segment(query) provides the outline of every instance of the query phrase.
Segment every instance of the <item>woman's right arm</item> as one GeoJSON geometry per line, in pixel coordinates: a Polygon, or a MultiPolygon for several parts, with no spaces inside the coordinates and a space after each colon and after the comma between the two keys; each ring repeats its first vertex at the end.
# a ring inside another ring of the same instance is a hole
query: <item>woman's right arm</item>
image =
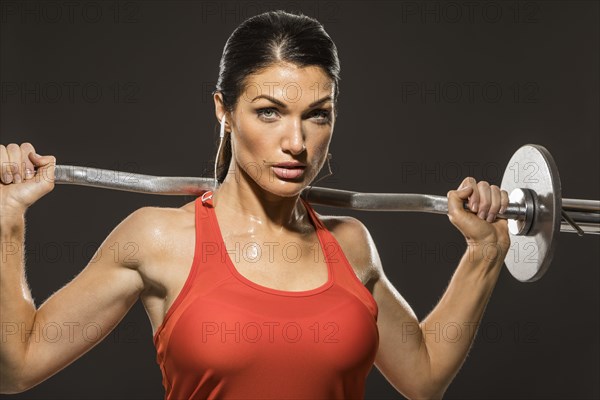
{"type": "MultiPolygon", "coordinates": [[[[37,310],[30,293],[25,276],[24,254],[25,210],[35,201],[53,189],[55,159],[51,156],[37,158],[30,155],[29,144],[22,144],[19,151],[23,154],[23,171],[29,165],[38,167],[35,176],[19,183],[7,182],[3,175],[0,195],[2,216],[0,220],[0,318],[2,339],[0,343],[0,393],[18,393],[33,387],[61,370],[91,349],[110,333],[137,300],[144,287],[144,283],[138,270],[144,259],[144,237],[147,208],[142,208],[132,213],[115,228],[101,245],[87,266],[71,281],[51,296],[37,310]]],[[[8,153],[12,163],[18,155],[14,145],[0,148],[3,174],[8,153]]]]}

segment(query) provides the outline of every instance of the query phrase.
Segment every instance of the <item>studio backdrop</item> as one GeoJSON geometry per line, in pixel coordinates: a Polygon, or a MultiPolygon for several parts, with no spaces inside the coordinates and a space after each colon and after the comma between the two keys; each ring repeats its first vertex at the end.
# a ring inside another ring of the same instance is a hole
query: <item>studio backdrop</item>
{"type": "MultiPolygon", "coordinates": [[[[228,36],[244,19],[268,10],[300,11],[319,20],[337,45],[341,63],[339,110],[331,146],[333,175],[319,182],[318,186],[372,193],[424,193],[444,195],[468,176],[499,185],[512,154],[525,143],[540,144],[549,150],[558,165],[564,198],[599,199],[599,4],[591,1],[305,1],[55,1],[1,1],[0,60],[1,95],[0,126],[1,144],[31,142],[40,154],[56,156],[58,163],[165,176],[212,176],[218,131],[212,96],[218,73],[220,56],[228,36]]],[[[449,399],[599,398],[599,236],[560,233],[549,271],[538,282],[521,283],[504,268],[488,305],[472,349],[445,397],[449,399]]],[[[111,230],[133,211],[144,206],[179,207],[195,199],[191,196],[161,196],[57,184],[54,190],[31,207],[26,214],[26,273],[37,307],[82,270],[111,230]]],[[[318,213],[356,216],[370,229],[387,275],[421,320],[430,312],[443,293],[465,247],[464,240],[444,215],[361,211],[315,206],[318,213]]],[[[139,301],[107,339],[62,371],[24,394],[0,396],[4,399],[161,399],[164,395],[149,319],[139,301]]],[[[367,381],[367,399],[403,399],[374,366],[367,381]]],[[[428,334],[446,341],[453,331],[442,327],[428,334]]],[[[56,332],[48,329],[46,341],[56,332]]]]}

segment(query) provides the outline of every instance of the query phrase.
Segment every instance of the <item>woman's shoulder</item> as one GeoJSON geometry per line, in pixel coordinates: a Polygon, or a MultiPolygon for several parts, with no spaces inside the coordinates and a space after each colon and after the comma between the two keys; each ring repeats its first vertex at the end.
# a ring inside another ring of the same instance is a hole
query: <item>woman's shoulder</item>
{"type": "Polygon", "coordinates": [[[341,230],[355,229],[359,228],[362,222],[356,218],[351,216],[341,215],[321,215],[315,211],[315,213],[319,219],[325,224],[328,230],[333,229],[343,229],[341,230]]]}
{"type": "Polygon", "coordinates": [[[317,213],[317,216],[340,245],[341,249],[355,271],[363,283],[368,282],[374,275],[378,271],[376,267],[379,258],[375,244],[367,227],[358,219],[352,216],[334,215],[321,215],[317,213]]]}
{"type": "Polygon", "coordinates": [[[151,228],[154,230],[167,229],[175,227],[181,224],[182,221],[186,221],[191,218],[193,223],[195,212],[193,202],[177,207],[143,206],[130,213],[126,220],[129,220],[130,228],[134,229],[151,228]]]}
{"type": "Polygon", "coordinates": [[[148,206],[140,207],[129,214],[121,223],[118,228],[122,230],[123,237],[128,237],[135,241],[139,246],[145,249],[162,251],[180,235],[187,234],[188,229],[194,229],[195,223],[193,201],[180,207],[168,207],[148,206]]]}
{"type": "Polygon", "coordinates": [[[344,236],[345,239],[352,241],[360,241],[360,238],[355,235],[363,236],[368,233],[367,227],[358,219],[352,216],[340,215],[322,215],[314,211],[315,214],[318,218],[332,234],[337,235],[344,236]]]}

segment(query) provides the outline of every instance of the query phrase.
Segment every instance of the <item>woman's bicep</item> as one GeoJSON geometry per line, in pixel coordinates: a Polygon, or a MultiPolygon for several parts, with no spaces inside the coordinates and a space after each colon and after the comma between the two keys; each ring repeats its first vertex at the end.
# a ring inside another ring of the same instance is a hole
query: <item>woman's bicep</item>
{"type": "Polygon", "coordinates": [[[145,207],[136,211],[124,220],[108,235],[86,267],[71,281],[47,299],[37,310],[33,330],[26,340],[28,341],[21,376],[23,387],[29,388],[35,386],[67,366],[92,348],[111,332],[137,300],[145,285],[138,270],[147,252],[144,248],[146,242],[142,225],[148,212],[145,207]]]}
{"type": "Polygon", "coordinates": [[[421,383],[429,374],[428,354],[422,340],[422,334],[417,317],[408,303],[383,273],[374,285],[373,294],[378,306],[378,326],[380,337],[380,343],[374,364],[392,385],[405,396],[410,398],[419,397],[421,383]]]}

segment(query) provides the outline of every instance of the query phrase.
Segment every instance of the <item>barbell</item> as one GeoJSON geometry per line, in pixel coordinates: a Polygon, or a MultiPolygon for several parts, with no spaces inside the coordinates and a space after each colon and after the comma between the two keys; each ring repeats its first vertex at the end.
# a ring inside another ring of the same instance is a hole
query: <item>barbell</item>
{"type": "MultiPolygon", "coordinates": [[[[513,155],[503,176],[501,188],[509,193],[509,204],[506,211],[496,216],[507,220],[511,239],[511,247],[504,261],[511,274],[521,282],[533,282],[542,277],[550,265],[559,232],[575,232],[580,234],[600,234],[600,200],[567,199],[561,197],[561,184],[556,163],[547,149],[540,145],[531,144],[520,147],[513,155]]],[[[55,183],[80,185],[142,193],[169,195],[198,195],[215,188],[214,178],[198,177],[174,177],[154,176],[88,167],[65,165],[55,165],[55,183]]],[[[397,211],[447,214],[448,208],[447,197],[424,194],[386,193],[365,193],[321,187],[307,186],[301,193],[302,198],[313,204],[368,211],[397,211]]]]}

